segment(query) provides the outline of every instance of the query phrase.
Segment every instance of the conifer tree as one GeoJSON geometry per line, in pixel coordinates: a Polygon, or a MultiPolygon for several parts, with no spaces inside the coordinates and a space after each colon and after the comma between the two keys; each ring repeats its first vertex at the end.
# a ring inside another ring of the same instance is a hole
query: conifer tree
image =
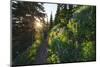
{"type": "Polygon", "coordinates": [[[53,18],[52,13],[51,11],[50,20],[50,30],[53,26],[53,18]]]}

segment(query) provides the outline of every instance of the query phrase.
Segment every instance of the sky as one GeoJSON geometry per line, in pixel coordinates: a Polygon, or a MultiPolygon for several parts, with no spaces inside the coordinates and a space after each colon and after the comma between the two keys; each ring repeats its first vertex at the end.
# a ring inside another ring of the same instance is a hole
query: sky
{"type": "Polygon", "coordinates": [[[48,17],[48,22],[50,19],[50,17],[52,11],[53,20],[54,20],[57,8],[57,4],[50,4],[46,3],[43,5],[46,13],[48,17]]]}

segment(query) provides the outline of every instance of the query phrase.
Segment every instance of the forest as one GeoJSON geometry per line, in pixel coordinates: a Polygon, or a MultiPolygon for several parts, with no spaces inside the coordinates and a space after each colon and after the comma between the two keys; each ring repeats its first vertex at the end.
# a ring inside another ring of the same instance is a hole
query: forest
{"type": "Polygon", "coordinates": [[[81,5],[71,4],[67,4],[57,3],[59,4],[53,3],[34,2],[20,1],[12,1],[11,7],[12,23],[11,21],[12,29],[12,52],[12,57],[11,62],[12,60],[12,65],[16,66],[23,65],[27,65],[54,64],[64,63],[81,62],[96,61],[96,6],[90,5],[81,5]],[[56,9],[56,13],[54,15],[53,11],[50,11],[49,17],[47,12],[46,14],[45,4],[55,4],[56,6],[57,7],[55,8],[51,7],[55,10],[56,9]]]}

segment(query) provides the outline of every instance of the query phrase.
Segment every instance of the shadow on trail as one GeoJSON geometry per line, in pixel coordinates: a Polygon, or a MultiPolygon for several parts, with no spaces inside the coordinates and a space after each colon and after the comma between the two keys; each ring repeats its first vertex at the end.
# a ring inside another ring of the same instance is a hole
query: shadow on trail
{"type": "Polygon", "coordinates": [[[48,33],[46,31],[44,34],[44,41],[43,42],[39,47],[37,51],[37,56],[35,62],[35,64],[46,64],[47,63],[48,51],[48,33]]]}

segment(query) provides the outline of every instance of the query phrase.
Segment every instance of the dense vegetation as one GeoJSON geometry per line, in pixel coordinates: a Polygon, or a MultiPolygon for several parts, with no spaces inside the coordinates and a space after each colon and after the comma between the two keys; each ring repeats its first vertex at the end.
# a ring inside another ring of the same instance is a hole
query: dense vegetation
{"type": "MultiPolygon", "coordinates": [[[[50,46],[49,50],[50,54],[48,60],[49,63],[60,63],[67,62],[84,61],[88,61],[95,60],[96,58],[95,53],[96,48],[95,39],[96,39],[95,37],[96,33],[95,29],[96,24],[95,17],[96,17],[95,14],[96,11],[95,7],[91,6],[79,6],[71,8],[72,9],[66,9],[66,7],[67,5],[58,5],[58,10],[56,15],[55,20],[56,25],[52,28],[49,34],[49,48],[50,46]],[[72,13],[69,13],[70,12],[72,13]]],[[[70,6],[72,7],[72,5],[68,5],[70,8],[70,6]]]]}
{"type": "Polygon", "coordinates": [[[57,4],[57,9],[54,21],[51,12],[50,19],[50,20],[46,22],[44,19],[46,16],[45,12],[45,8],[43,6],[44,3],[27,2],[13,1],[12,2],[12,64],[15,65],[21,65],[38,64],[42,64],[61,63],[73,62],[88,61],[95,61],[96,59],[96,8],[95,6],[79,5],[61,4],[57,4]],[[37,21],[41,24],[36,24],[38,23],[35,21],[37,21]],[[42,53],[44,54],[41,54],[42,53]],[[43,56],[44,55],[46,56],[43,56]]]}

